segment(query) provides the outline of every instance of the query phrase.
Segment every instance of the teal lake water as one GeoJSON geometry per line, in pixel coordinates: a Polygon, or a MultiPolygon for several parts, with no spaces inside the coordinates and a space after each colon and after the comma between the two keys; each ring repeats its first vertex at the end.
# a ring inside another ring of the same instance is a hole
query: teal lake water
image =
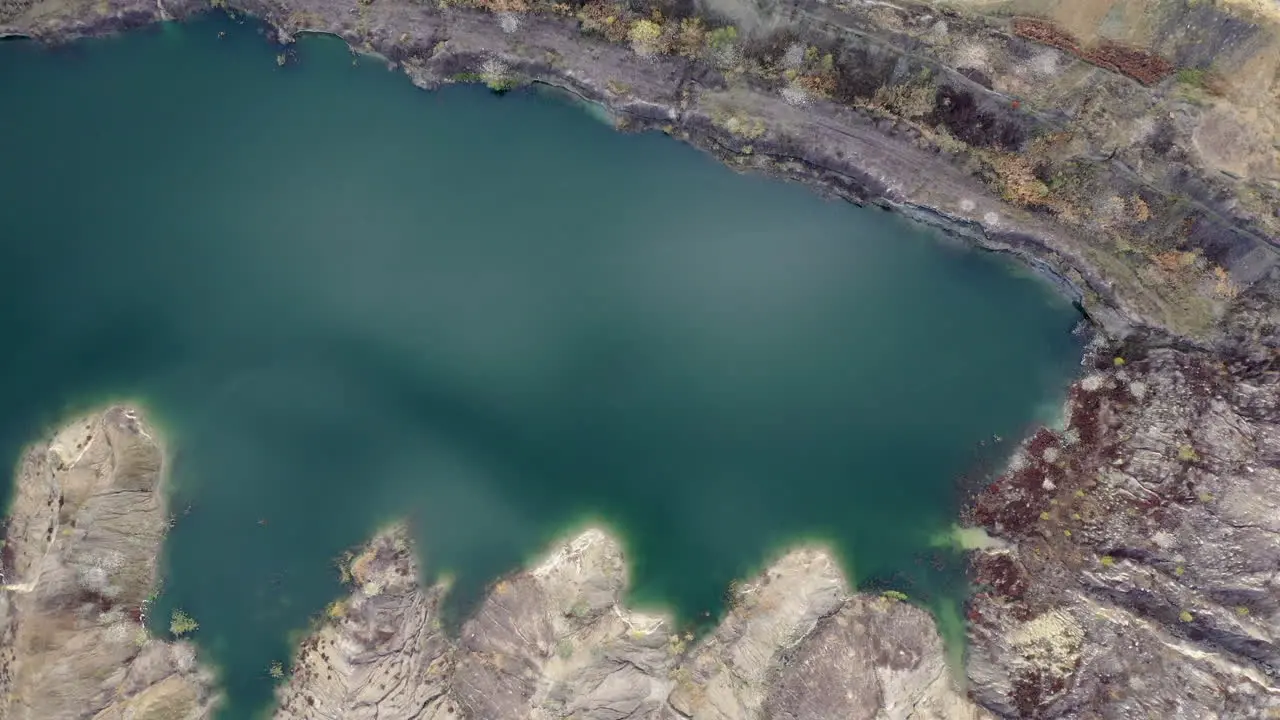
{"type": "Polygon", "coordinates": [[[605,522],[626,538],[637,603],[668,607],[688,624],[717,613],[725,587],[798,538],[830,540],[859,583],[887,583],[943,608],[964,593],[960,559],[929,544],[956,517],[956,477],[995,457],[978,445],[997,434],[1010,439],[1053,412],[1079,359],[1075,311],[1042,283],[997,258],[955,246],[890,214],[819,198],[801,186],[733,172],[665,135],[621,135],[580,109],[527,90],[499,97],[474,86],[424,93],[377,61],[353,59],[336,39],[308,38],[297,47],[298,64],[282,68],[255,25],[206,20],[48,51],[26,42],[0,42],[0,453],[9,458],[70,411],[115,398],[143,400],[171,443],[176,525],[166,546],[166,588],[156,615],[183,607],[202,624],[196,638],[224,675],[228,718],[248,718],[270,701],[269,663],[289,656],[289,635],[341,593],[331,560],[390,520],[409,515],[419,534],[428,572],[453,574],[459,614],[497,576],[542,553],[550,541],[583,521],[605,522]]]}

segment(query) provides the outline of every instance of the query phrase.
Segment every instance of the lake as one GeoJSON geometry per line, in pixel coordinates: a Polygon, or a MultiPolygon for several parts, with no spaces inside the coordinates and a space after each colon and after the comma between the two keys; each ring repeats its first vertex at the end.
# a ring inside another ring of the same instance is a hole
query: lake
{"type": "Polygon", "coordinates": [[[1031,424],[1051,419],[1079,362],[1078,313],[1046,284],[997,257],[960,247],[891,214],[825,199],[796,184],[738,173],[662,134],[623,135],[572,104],[527,89],[501,96],[471,85],[424,93],[374,59],[357,60],[334,38],[305,38],[285,68],[255,24],[209,19],[48,50],[27,42],[0,42],[0,407],[0,453],[9,458],[69,413],[117,398],[144,404],[170,443],[175,525],[165,548],[165,589],[154,616],[181,607],[201,622],[195,639],[223,674],[229,719],[251,717],[270,701],[269,663],[289,658],[293,634],[342,591],[332,559],[388,522],[408,516],[419,536],[427,573],[453,577],[455,622],[494,578],[542,554],[554,539],[588,523],[604,524],[625,540],[637,605],[667,609],[690,628],[715,621],[726,587],[795,541],[828,541],[860,586],[897,588],[949,618],[966,591],[961,556],[934,543],[957,517],[960,475],[989,470],[1031,424]]]}

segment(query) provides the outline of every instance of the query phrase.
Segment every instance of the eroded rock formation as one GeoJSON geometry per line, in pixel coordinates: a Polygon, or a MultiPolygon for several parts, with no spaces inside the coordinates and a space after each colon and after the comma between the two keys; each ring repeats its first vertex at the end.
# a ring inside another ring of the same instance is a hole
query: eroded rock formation
{"type": "Polygon", "coordinates": [[[291,676],[280,692],[279,720],[322,718],[432,720],[451,718],[573,718],[580,720],[688,718],[828,720],[832,718],[977,718],[986,716],[958,692],[933,621],[925,611],[887,597],[851,595],[832,557],[815,548],[791,551],[750,582],[734,588],[732,610],[715,631],[696,644],[676,634],[663,618],[630,611],[621,604],[627,574],[620,546],[606,534],[592,529],[566,543],[541,565],[498,582],[454,642],[442,633],[438,609],[445,588],[420,586],[413,548],[405,529],[399,525],[380,534],[349,563],[352,594],[330,608],[329,617],[303,642],[291,676]]]}
{"type": "MultiPolygon", "coordinates": [[[[676,635],[664,619],[624,608],[625,562],[617,542],[593,529],[558,548],[541,565],[498,581],[455,639],[442,631],[439,608],[447,588],[421,584],[413,546],[402,526],[383,532],[346,564],[352,593],[334,603],[301,645],[279,694],[278,718],[565,718],[615,720],[622,718],[1108,718],[1158,714],[1174,718],[1270,718],[1280,711],[1280,687],[1275,680],[1280,633],[1280,374],[1272,309],[1260,294],[1238,300],[1235,330],[1254,340],[1217,352],[1137,343],[1091,350],[1091,371],[1071,389],[1065,429],[1040,431],[1025,443],[1004,475],[976,496],[971,517],[1006,544],[974,553],[966,695],[946,661],[942,641],[928,613],[890,598],[850,593],[832,559],[818,548],[797,548],[733,591],[728,616],[703,640],[676,635]]],[[[165,529],[162,453],[136,412],[117,408],[71,424],[25,454],[7,527],[1,600],[4,718],[204,718],[214,701],[211,678],[197,668],[192,646],[149,638],[138,621],[155,581],[155,559],[165,529]]]]}
{"type": "Polygon", "coordinates": [[[191,720],[208,717],[215,698],[211,676],[198,667],[194,645],[151,638],[143,622],[144,606],[156,587],[157,559],[168,522],[163,486],[165,458],[160,446],[136,411],[118,407],[76,420],[26,451],[19,466],[12,508],[6,524],[0,574],[0,717],[15,720],[141,720],[145,718],[191,720]]]}

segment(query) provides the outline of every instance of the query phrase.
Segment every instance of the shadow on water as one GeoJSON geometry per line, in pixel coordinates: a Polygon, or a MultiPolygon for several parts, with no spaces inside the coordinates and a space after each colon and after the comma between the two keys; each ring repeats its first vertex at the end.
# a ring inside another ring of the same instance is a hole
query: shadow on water
{"type": "Polygon", "coordinates": [[[1079,359],[1071,305],[992,257],[949,245],[897,217],[821,199],[800,186],[737,174],[663,135],[622,136],[572,106],[523,91],[499,97],[474,86],[423,93],[379,63],[357,62],[336,39],[305,38],[296,49],[299,62],[281,69],[257,25],[210,20],[48,52],[23,42],[0,45],[0,104],[25,108],[0,124],[1,267],[18,269],[0,288],[0,334],[15,351],[0,355],[0,451],[12,457],[45,426],[110,398],[140,398],[169,440],[175,524],[165,547],[166,583],[153,618],[181,607],[201,623],[195,639],[222,671],[230,718],[250,717],[270,700],[269,664],[288,658],[298,630],[342,592],[332,561],[386,523],[408,517],[419,537],[427,575],[454,578],[449,616],[455,627],[493,579],[537,558],[569,528],[603,523],[625,539],[635,604],[669,609],[685,627],[706,627],[722,612],[725,588],[797,541],[817,540],[836,548],[854,580],[867,587],[896,589],[935,609],[949,638],[958,638],[965,585],[960,554],[933,542],[957,517],[956,478],[985,462],[993,434],[1012,441],[1059,399],[1079,359]]]}

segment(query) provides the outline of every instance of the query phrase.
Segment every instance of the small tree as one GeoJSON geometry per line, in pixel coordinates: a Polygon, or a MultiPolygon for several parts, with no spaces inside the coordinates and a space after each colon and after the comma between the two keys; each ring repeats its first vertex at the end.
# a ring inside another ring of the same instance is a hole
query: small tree
{"type": "Polygon", "coordinates": [[[517,83],[506,64],[497,58],[488,58],[481,65],[479,76],[486,86],[495,92],[502,93],[515,88],[517,83]]]}

